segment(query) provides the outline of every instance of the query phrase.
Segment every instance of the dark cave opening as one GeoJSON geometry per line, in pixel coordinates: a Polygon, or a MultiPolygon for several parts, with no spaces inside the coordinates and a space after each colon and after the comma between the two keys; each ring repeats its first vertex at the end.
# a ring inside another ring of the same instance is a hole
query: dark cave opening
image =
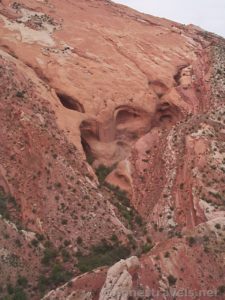
{"type": "Polygon", "coordinates": [[[131,122],[135,119],[139,117],[139,114],[134,111],[124,110],[120,110],[117,115],[116,120],[116,122],[117,124],[124,123],[131,121],[131,122]]]}
{"type": "Polygon", "coordinates": [[[61,93],[57,93],[57,95],[61,103],[65,108],[76,111],[83,113],[85,112],[83,105],[81,104],[75,99],[67,95],[61,93]]]}
{"type": "Polygon", "coordinates": [[[173,77],[175,82],[175,85],[176,87],[180,85],[181,74],[183,69],[189,66],[187,65],[183,65],[179,67],[176,73],[173,77]]]}

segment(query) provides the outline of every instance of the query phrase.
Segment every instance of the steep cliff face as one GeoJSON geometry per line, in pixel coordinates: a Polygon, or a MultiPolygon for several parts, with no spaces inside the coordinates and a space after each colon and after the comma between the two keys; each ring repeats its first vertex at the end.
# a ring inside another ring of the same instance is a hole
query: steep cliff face
{"type": "MultiPolygon", "coordinates": [[[[9,299],[18,296],[34,299],[98,299],[144,299],[152,291],[160,293],[159,299],[167,296],[171,289],[208,290],[218,297],[225,292],[224,268],[225,218],[225,157],[224,153],[225,127],[225,43],[223,39],[193,26],[186,26],[170,21],[142,14],[107,0],[45,1],[23,0],[19,2],[1,0],[0,5],[0,179],[1,274],[0,281],[2,295],[9,294],[9,299]],[[79,275],[90,270],[95,271],[79,275]]],[[[203,299],[213,299],[204,294],[203,299]]]]}

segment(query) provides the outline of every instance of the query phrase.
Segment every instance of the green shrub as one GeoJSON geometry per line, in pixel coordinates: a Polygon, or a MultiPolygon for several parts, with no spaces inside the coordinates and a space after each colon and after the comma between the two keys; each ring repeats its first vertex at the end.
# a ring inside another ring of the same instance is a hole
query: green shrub
{"type": "Polygon", "coordinates": [[[16,96],[16,97],[21,98],[23,98],[25,93],[25,91],[17,91],[16,96]]]}
{"type": "Polygon", "coordinates": [[[64,269],[63,266],[59,265],[60,264],[55,264],[52,269],[49,277],[46,277],[44,274],[40,275],[38,282],[38,288],[41,293],[44,294],[46,290],[47,290],[51,287],[53,288],[60,284],[63,284],[71,279],[72,275],[73,274],[69,272],[64,269]]]}
{"type": "Polygon", "coordinates": [[[44,251],[44,257],[43,257],[41,262],[46,265],[48,265],[52,262],[54,261],[57,256],[57,252],[56,249],[55,249],[51,247],[47,248],[44,251]]]}
{"type": "Polygon", "coordinates": [[[215,225],[216,230],[217,229],[221,229],[221,224],[217,223],[215,225]]]}
{"type": "Polygon", "coordinates": [[[152,247],[152,245],[148,243],[147,243],[143,245],[142,248],[142,253],[146,253],[150,251],[152,247]]]}
{"type": "Polygon", "coordinates": [[[54,265],[49,279],[54,285],[58,285],[64,283],[69,280],[71,279],[72,274],[64,269],[61,265],[57,264],[55,265],[54,265]]]}
{"type": "Polygon", "coordinates": [[[70,245],[71,243],[71,241],[69,240],[64,240],[64,246],[66,247],[70,245]]]}
{"type": "Polygon", "coordinates": [[[96,170],[96,174],[98,178],[100,184],[104,184],[102,183],[106,180],[105,179],[108,175],[113,169],[112,167],[110,168],[103,165],[100,165],[96,170]]]}
{"type": "Polygon", "coordinates": [[[36,233],[36,237],[38,241],[43,241],[44,239],[44,235],[42,234],[36,233]]]}
{"type": "Polygon", "coordinates": [[[62,253],[63,260],[64,262],[68,262],[70,259],[70,254],[66,249],[62,249],[61,253],[62,253]]]}
{"type": "Polygon", "coordinates": [[[167,278],[170,286],[175,285],[177,280],[174,276],[170,274],[167,278]]]}
{"type": "Polygon", "coordinates": [[[112,198],[112,202],[118,209],[122,217],[123,215],[124,219],[126,219],[127,222],[129,227],[134,227],[137,225],[142,227],[144,224],[142,218],[137,212],[131,204],[126,192],[122,190],[118,187],[114,186],[110,184],[106,184],[106,187],[112,191],[114,193],[115,197],[112,198]]]}
{"type": "Polygon", "coordinates": [[[139,215],[138,214],[135,218],[136,223],[140,226],[144,225],[143,224],[142,217],[139,215]]]}
{"type": "Polygon", "coordinates": [[[164,255],[165,258],[169,258],[170,257],[170,253],[167,251],[164,255]]]}
{"type": "Polygon", "coordinates": [[[49,280],[46,276],[42,275],[39,277],[38,284],[38,288],[41,293],[44,293],[49,286],[50,285],[50,281],[49,280]]]}
{"type": "Polygon", "coordinates": [[[92,270],[100,266],[109,265],[111,265],[118,261],[118,260],[123,259],[129,256],[130,254],[130,250],[126,247],[122,245],[114,246],[110,245],[105,241],[104,241],[98,245],[94,246],[90,254],[86,256],[78,255],[78,262],[77,266],[81,272],[87,272],[92,270]]]}
{"type": "Polygon", "coordinates": [[[196,239],[195,238],[191,236],[192,237],[189,237],[187,238],[189,246],[191,247],[196,243],[196,239]]]}
{"type": "Polygon", "coordinates": [[[40,242],[36,239],[33,239],[31,242],[32,246],[37,247],[39,243],[40,242]]]}
{"type": "Polygon", "coordinates": [[[78,245],[82,244],[83,241],[81,237],[79,236],[77,239],[77,244],[80,244],[78,245]]]}
{"type": "Polygon", "coordinates": [[[92,165],[95,159],[92,153],[90,152],[86,152],[86,159],[88,163],[88,164],[92,165]]]}
{"type": "Polygon", "coordinates": [[[19,280],[18,286],[14,287],[9,282],[7,285],[7,289],[9,296],[4,297],[3,300],[26,300],[28,299],[26,295],[26,294],[23,289],[23,285],[26,285],[27,285],[27,280],[25,284],[25,281],[23,277],[19,277],[22,278],[22,281],[19,280]]]}
{"type": "Polygon", "coordinates": [[[17,284],[20,286],[25,287],[23,288],[27,287],[28,283],[28,282],[27,278],[23,276],[19,276],[17,280],[17,284]]]}
{"type": "Polygon", "coordinates": [[[66,225],[68,223],[67,219],[62,219],[61,222],[62,225],[66,225]]]}
{"type": "Polygon", "coordinates": [[[15,243],[17,247],[22,247],[22,244],[20,240],[18,238],[17,240],[16,238],[15,243]]]}
{"type": "Polygon", "coordinates": [[[14,294],[12,298],[12,300],[26,300],[28,299],[25,293],[22,288],[16,288],[14,292],[14,294]]]}
{"type": "Polygon", "coordinates": [[[127,196],[127,193],[124,191],[123,191],[118,187],[108,184],[106,185],[115,195],[115,196],[119,202],[125,206],[130,207],[130,202],[127,196]]]}
{"type": "Polygon", "coordinates": [[[111,239],[112,242],[117,243],[118,241],[118,237],[114,234],[113,234],[110,239],[111,239]]]}
{"type": "Polygon", "coordinates": [[[14,291],[14,289],[11,283],[9,283],[8,282],[7,287],[8,294],[12,295],[14,291]]]}
{"type": "Polygon", "coordinates": [[[131,223],[133,218],[133,214],[132,210],[128,210],[127,207],[120,204],[118,205],[117,206],[117,207],[119,210],[122,216],[127,220],[130,225],[131,223]]]}

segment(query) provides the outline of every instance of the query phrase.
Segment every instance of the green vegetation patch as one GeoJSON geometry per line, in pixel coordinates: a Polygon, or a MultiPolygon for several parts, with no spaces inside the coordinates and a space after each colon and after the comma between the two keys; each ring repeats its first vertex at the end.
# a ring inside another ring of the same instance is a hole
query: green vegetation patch
{"type": "Polygon", "coordinates": [[[102,185],[104,183],[105,179],[108,175],[112,171],[114,167],[107,167],[103,165],[100,165],[96,170],[96,174],[98,178],[100,185],[102,185]]]}
{"type": "Polygon", "coordinates": [[[103,266],[108,265],[108,266],[112,265],[121,259],[127,258],[130,254],[130,250],[126,247],[122,245],[118,244],[111,245],[106,242],[107,241],[102,241],[99,245],[93,246],[90,254],[86,256],[82,256],[80,253],[78,256],[78,262],[77,266],[82,273],[90,271],[101,266],[103,266]]]}

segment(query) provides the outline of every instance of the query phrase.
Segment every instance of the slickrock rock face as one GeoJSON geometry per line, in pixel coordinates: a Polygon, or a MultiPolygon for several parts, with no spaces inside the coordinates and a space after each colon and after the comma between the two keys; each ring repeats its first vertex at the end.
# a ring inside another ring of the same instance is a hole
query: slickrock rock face
{"type": "Polygon", "coordinates": [[[192,25],[186,26],[170,21],[139,13],[133,10],[106,0],[24,0],[18,1],[0,0],[0,238],[0,299],[56,299],[95,300],[124,299],[214,299],[223,299],[225,292],[225,69],[225,40],[192,25]]]}
{"type": "Polygon", "coordinates": [[[115,299],[120,293],[120,298],[123,299],[127,299],[127,294],[131,291],[132,287],[132,277],[128,271],[131,268],[136,269],[139,265],[139,261],[137,257],[132,257],[126,260],[122,260],[117,263],[108,270],[106,280],[104,286],[103,286],[99,296],[99,300],[106,300],[115,299]]]}

